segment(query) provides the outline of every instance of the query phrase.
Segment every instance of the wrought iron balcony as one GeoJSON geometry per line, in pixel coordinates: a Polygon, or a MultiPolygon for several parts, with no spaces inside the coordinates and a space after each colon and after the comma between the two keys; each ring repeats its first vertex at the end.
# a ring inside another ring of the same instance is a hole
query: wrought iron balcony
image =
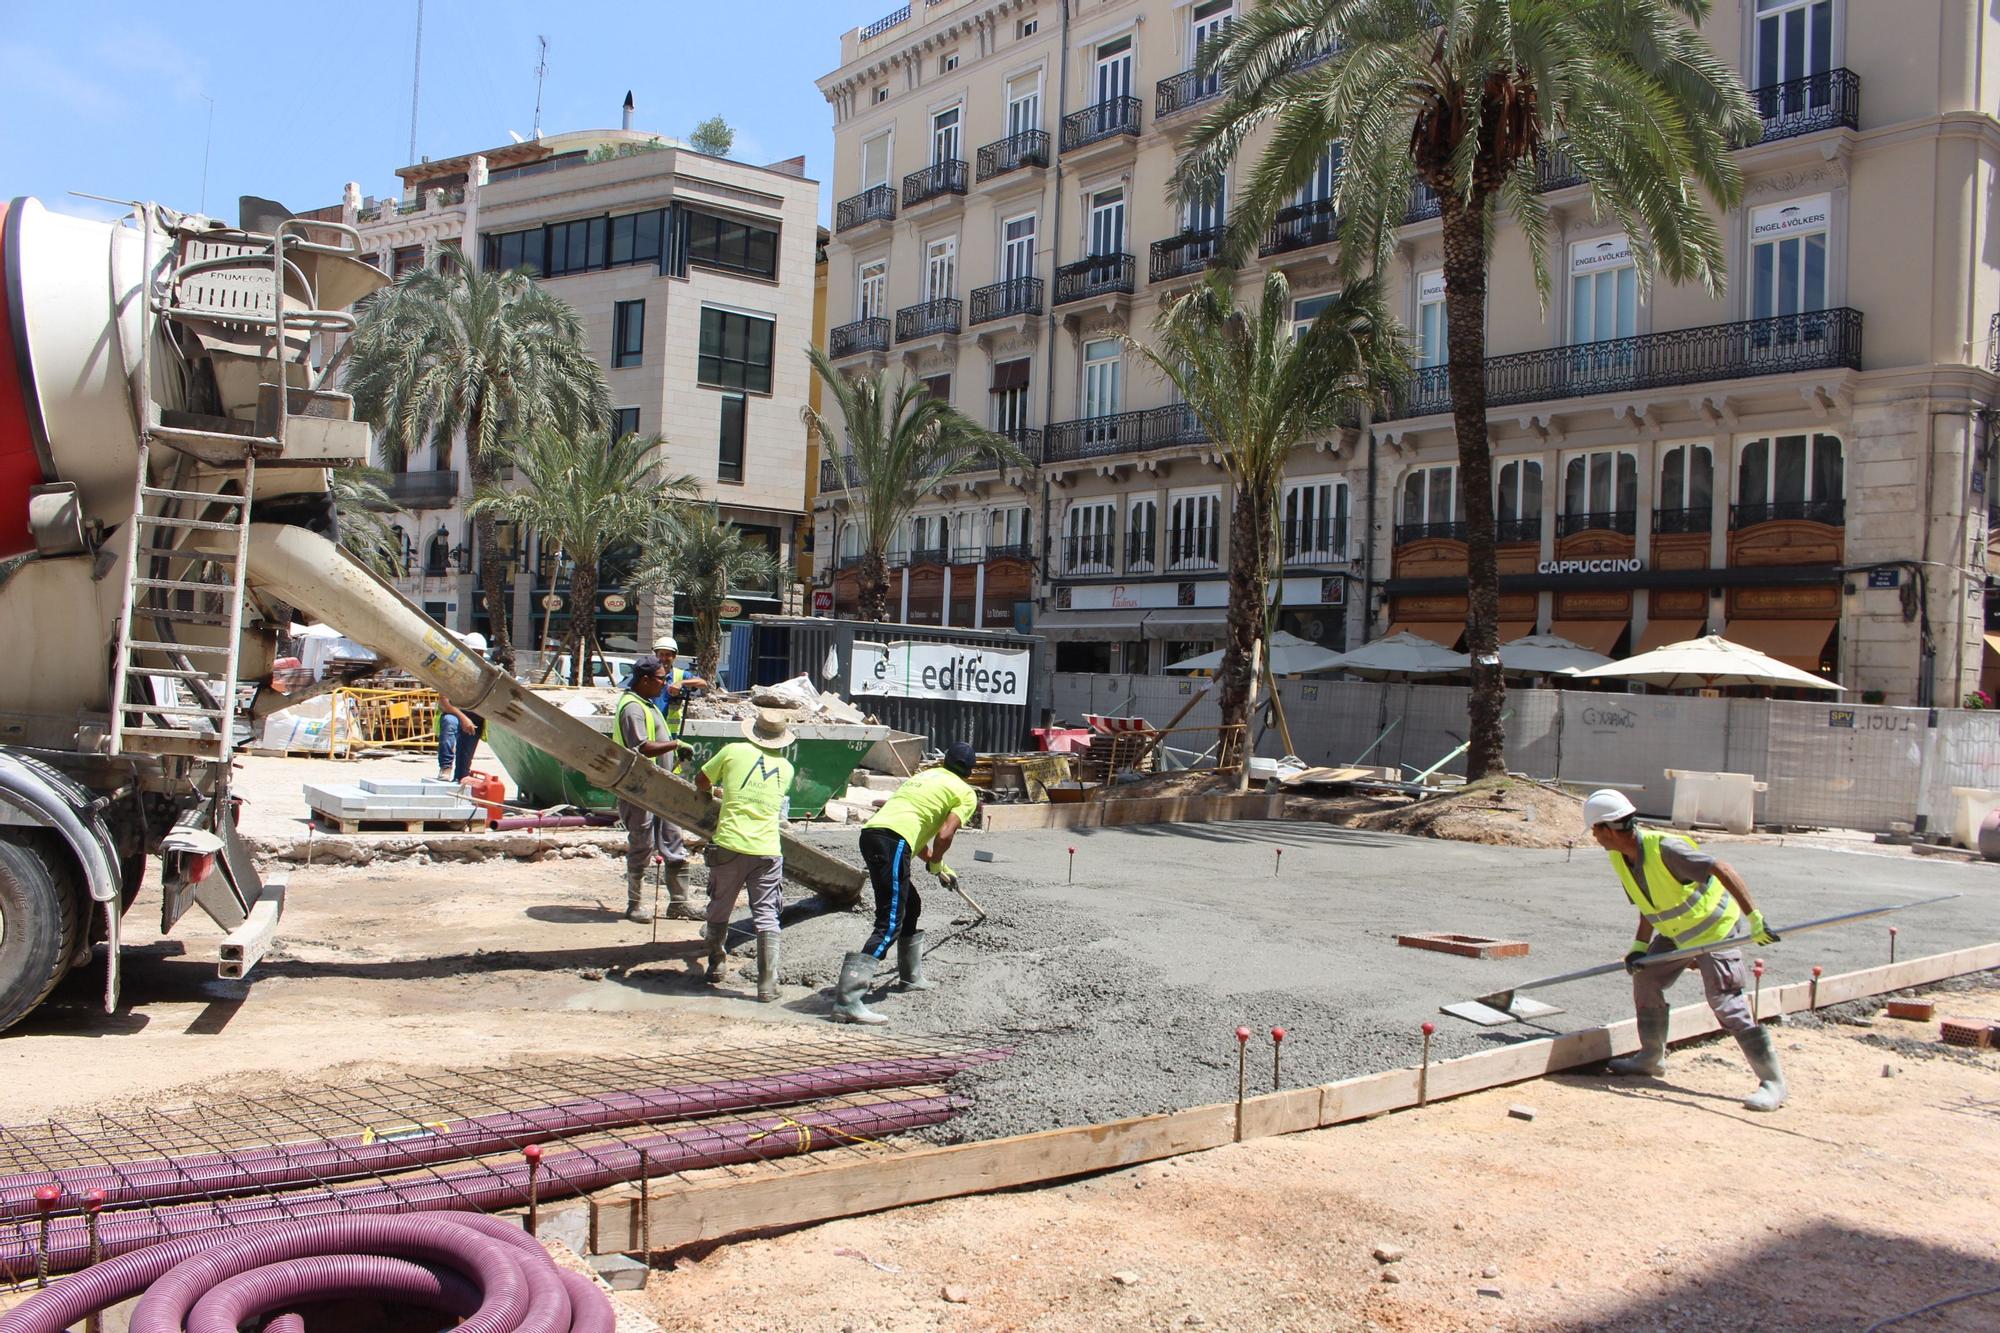
{"type": "Polygon", "coordinates": [[[1859,76],[1843,67],[1751,90],[1750,95],[1762,122],[1761,142],[1772,142],[1839,127],[1859,129],[1859,76]]]}
{"type": "Polygon", "coordinates": [[[1095,255],[1060,267],[1056,270],[1054,304],[1059,305],[1092,297],[1112,294],[1133,294],[1136,282],[1136,258],[1130,254],[1095,255]]]}
{"type": "Polygon", "coordinates": [[[950,562],[954,565],[971,565],[981,563],[986,557],[986,548],[978,545],[951,547],[950,562]]]}
{"type": "Polygon", "coordinates": [[[1652,530],[1654,534],[1674,534],[1707,533],[1712,530],[1712,509],[1705,505],[1700,507],[1657,508],[1653,513],[1652,530]]]}
{"type": "Polygon", "coordinates": [[[1589,531],[1608,531],[1630,536],[1636,533],[1636,511],[1628,510],[1569,513],[1559,515],[1557,521],[1557,535],[1561,537],[1589,531]]]}
{"type": "Polygon", "coordinates": [[[1984,364],[1989,371],[2000,373],[2000,312],[1996,312],[1989,323],[1989,339],[1984,364]]]}
{"type": "Polygon", "coordinates": [[[990,562],[1006,559],[1032,561],[1035,557],[1034,547],[1029,543],[989,544],[985,549],[985,559],[990,562]]]}
{"type": "Polygon", "coordinates": [[[1125,571],[1129,574],[1154,572],[1156,565],[1156,529],[1143,527],[1128,534],[1125,551],[1125,571]]]}
{"type": "Polygon", "coordinates": [[[961,159],[950,159],[931,164],[904,177],[902,189],[903,207],[911,207],[937,197],[949,194],[962,196],[967,192],[968,164],[961,159]]]}
{"type": "Polygon", "coordinates": [[[911,6],[906,4],[900,8],[862,28],[858,35],[858,41],[865,42],[907,21],[911,14],[911,6]]]}
{"type": "Polygon", "coordinates": [[[1096,534],[1087,536],[1076,536],[1065,538],[1062,543],[1063,561],[1063,572],[1067,574],[1110,574],[1115,572],[1116,543],[1110,534],[1096,534]]]}
{"type": "Polygon", "coordinates": [[[1050,165],[1050,135],[1045,131],[1028,129],[978,149],[976,179],[981,182],[1021,169],[1030,167],[1045,168],[1050,165]]]}
{"type": "Polygon", "coordinates": [[[885,352],[890,344],[890,323],[886,318],[875,316],[833,328],[828,335],[828,355],[835,360],[870,352],[885,352]]]}
{"type": "Polygon", "coordinates": [[[1348,534],[1346,520],[1328,519],[1307,522],[1287,522],[1283,528],[1282,557],[1286,564],[1313,565],[1347,561],[1348,534]]]}
{"type": "Polygon", "coordinates": [[[407,510],[447,508],[453,505],[459,493],[459,474],[452,470],[436,471],[408,471],[391,473],[385,491],[397,507],[407,510]]]}
{"type": "Polygon", "coordinates": [[[1537,147],[1538,188],[1541,193],[1584,184],[1586,179],[1564,146],[1559,143],[1537,147]]]}
{"type": "MultiPolygon", "coordinates": [[[[1633,337],[1490,357],[1484,362],[1487,405],[1492,408],[1614,392],[1625,392],[1813,370],[1860,367],[1863,317],[1858,309],[1834,309],[1640,335],[1633,337]]],[[[1450,412],[1451,398],[1448,369],[1442,366],[1422,369],[1409,380],[1390,413],[1394,419],[1450,412]]]]}
{"type": "Polygon", "coordinates": [[[840,554],[835,561],[835,568],[843,570],[860,567],[866,557],[860,552],[840,554]]]}
{"type": "Polygon", "coordinates": [[[1205,524],[1171,529],[1168,534],[1167,567],[1170,572],[1188,572],[1211,571],[1219,568],[1218,558],[1220,530],[1218,526],[1205,524]]]}
{"type": "Polygon", "coordinates": [[[969,323],[973,325],[1007,317],[1038,315],[1042,313],[1044,284],[1040,278],[1027,277],[1011,279],[973,290],[970,295],[969,323]]]}
{"type": "Polygon", "coordinates": [[[1517,543],[1539,541],[1542,528],[1540,514],[1528,517],[1496,520],[1496,543],[1517,543]]]}
{"type": "Polygon", "coordinates": [[[924,565],[942,565],[949,562],[949,552],[947,548],[940,546],[938,547],[921,547],[913,549],[910,554],[910,562],[911,566],[924,565]]]}
{"type": "Polygon", "coordinates": [[[1203,271],[1217,259],[1227,228],[1218,226],[1184,232],[1176,236],[1153,243],[1150,249],[1149,281],[1156,282],[1203,271]]]}
{"type": "Polygon", "coordinates": [[[824,457],[820,462],[819,487],[820,492],[829,492],[856,487],[860,484],[858,473],[851,460],[838,460],[824,457]]]}
{"type": "Polygon", "coordinates": [[[1398,546],[1421,540],[1440,539],[1463,541],[1467,539],[1468,525],[1462,520],[1453,521],[1418,523],[1399,523],[1394,526],[1394,544],[1398,546]]]}
{"type": "Polygon", "coordinates": [[[1128,136],[1136,140],[1139,133],[1141,102],[1135,95],[1106,99],[1063,117],[1060,149],[1066,153],[1082,147],[1119,136],[1128,136]]]}
{"type": "Polygon", "coordinates": [[[1279,210],[1260,244],[1259,253],[1262,257],[1330,244],[1338,238],[1339,220],[1332,199],[1320,199],[1290,206],[1279,210]]]}
{"type": "MultiPolygon", "coordinates": [[[[995,431],[997,435],[1013,444],[1031,466],[1041,461],[1042,432],[1036,428],[1014,427],[995,431]]],[[[1015,466],[1012,462],[1003,465],[993,451],[974,447],[968,449],[951,464],[950,472],[955,474],[999,469],[1004,466],[1015,466]]]]}
{"type": "Polygon", "coordinates": [[[885,184],[870,188],[857,195],[841,201],[836,206],[836,232],[843,232],[870,222],[893,220],[896,214],[896,199],[894,190],[885,184]]]}
{"type": "Polygon", "coordinates": [[[1207,437],[1192,409],[1183,403],[1163,407],[1056,423],[1048,428],[1046,436],[1046,460],[1052,462],[1150,450],[1204,442],[1207,437]]]}
{"type": "Polygon", "coordinates": [[[1407,224],[1439,217],[1442,211],[1439,197],[1429,185],[1421,181],[1413,181],[1411,199],[1403,221],[1407,224]]]}
{"type": "Polygon", "coordinates": [[[1044,435],[1040,428],[1018,426],[1004,429],[996,432],[1015,446],[1030,464],[1038,464],[1043,461],[1044,435]]]}
{"type": "Polygon", "coordinates": [[[896,317],[896,339],[898,343],[935,336],[956,334],[960,331],[962,303],[954,297],[929,301],[898,310],[896,317]]]}
{"type": "Polygon", "coordinates": [[[1193,68],[1159,81],[1156,86],[1155,119],[1161,120],[1220,96],[1222,91],[1220,70],[1204,74],[1193,68]]]}
{"type": "Polygon", "coordinates": [[[1730,511],[1731,528],[1738,530],[1773,521],[1808,521],[1836,527],[1844,527],[1845,499],[1806,500],[1732,505],[1730,511]]]}

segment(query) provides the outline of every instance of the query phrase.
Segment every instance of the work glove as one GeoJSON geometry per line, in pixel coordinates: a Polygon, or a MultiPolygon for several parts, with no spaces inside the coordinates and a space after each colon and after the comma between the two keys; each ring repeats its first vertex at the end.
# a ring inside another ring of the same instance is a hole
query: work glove
{"type": "Polygon", "coordinates": [[[954,888],[958,880],[957,874],[946,864],[939,860],[927,863],[927,869],[940,880],[941,884],[948,889],[954,888]]]}
{"type": "Polygon", "coordinates": [[[1623,959],[1625,970],[1630,974],[1636,974],[1650,951],[1650,942],[1646,941],[1634,940],[1623,959]]]}
{"type": "Polygon", "coordinates": [[[1779,942],[1781,937],[1769,928],[1760,910],[1754,910],[1749,914],[1748,923],[1753,940],[1756,944],[1766,946],[1779,942]]]}

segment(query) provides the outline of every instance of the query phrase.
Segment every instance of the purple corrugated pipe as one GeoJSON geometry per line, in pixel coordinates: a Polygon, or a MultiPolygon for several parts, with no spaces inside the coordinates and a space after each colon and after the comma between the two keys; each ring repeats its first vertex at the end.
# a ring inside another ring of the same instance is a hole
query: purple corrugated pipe
{"type": "Polygon", "coordinates": [[[105,1191],[105,1206],[253,1193],[469,1159],[553,1137],[804,1102],[835,1095],[945,1081],[972,1065],[1005,1057],[1006,1051],[995,1049],[945,1056],[898,1057],[833,1064],[789,1073],[620,1092],[532,1109],[482,1115],[427,1137],[364,1143],[359,1135],[315,1143],[262,1147],[0,1176],[0,1220],[39,1218],[34,1190],[52,1184],[64,1191],[63,1207],[76,1208],[90,1189],[105,1191]]]}
{"type": "Polygon", "coordinates": [[[89,1315],[142,1294],[129,1325],[133,1333],[234,1333],[240,1324],[278,1313],[274,1328],[300,1328],[293,1307],[360,1295],[466,1316],[459,1333],[609,1333],[615,1320],[609,1301],[595,1285],[558,1269],[540,1245],[509,1224],[480,1214],[416,1217],[335,1217],[292,1221],[190,1237],[135,1251],[56,1282],[0,1318],[0,1333],[58,1333],[89,1315]]]}
{"type": "MultiPolygon", "coordinates": [[[[542,1158],[537,1191],[543,1200],[587,1192],[637,1178],[640,1149],[648,1153],[648,1170],[658,1174],[788,1156],[941,1123],[956,1113],[958,1105],[947,1095],[924,1095],[883,1102],[704,1124],[583,1151],[552,1153],[542,1158]]],[[[527,1201],[528,1166],[523,1160],[497,1165],[478,1165],[451,1172],[331,1189],[103,1214],[98,1221],[103,1254],[117,1255],[177,1237],[229,1228],[338,1215],[432,1211],[486,1211],[521,1206],[527,1201]]],[[[89,1256],[85,1218],[73,1215],[56,1218],[50,1228],[48,1262],[52,1273],[81,1268],[89,1256]]],[[[39,1233],[37,1222],[15,1222],[0,1241],[0,1273],[22,1275],[34,1272],[39,1233]]]]}

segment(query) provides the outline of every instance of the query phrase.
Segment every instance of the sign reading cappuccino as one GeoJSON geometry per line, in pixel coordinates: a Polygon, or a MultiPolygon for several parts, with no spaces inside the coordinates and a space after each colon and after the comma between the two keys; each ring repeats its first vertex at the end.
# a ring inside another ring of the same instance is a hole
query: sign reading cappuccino
{"type": "Polygon", "coordinates": [[[1645,566],[1643,560],[1636,558],[1596,558],[1543,561],[1538,564],[1538,573],[1545,575],[1588,574],[1620,574],[1641,572],[1645,566]]]}
{"type": "Polygon", "coordinates": [[[860,641],[854,642],[851,675],[855,694],[998,704],[1026,704],[1029,649],[990,649],[959,644],[901,641],[886,644],[860,641]]]}

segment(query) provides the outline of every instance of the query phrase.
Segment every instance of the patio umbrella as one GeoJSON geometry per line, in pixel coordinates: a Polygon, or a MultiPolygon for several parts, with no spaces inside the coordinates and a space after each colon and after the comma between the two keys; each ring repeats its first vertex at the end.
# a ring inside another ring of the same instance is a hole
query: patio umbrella
{"type": "Polygon", "coordinates": [[[1712,635],[1667,645],[1608,666],[1569,671],[1570,676],[1632,680],[1672,689],[1689,689],[1737,686],[1804,688],[1841,692],[1844,687],[1719,636],[1712,635]]]}
{"type": "Polygon", "coordinates": [[[1521,637],[1501,645],[1498,651],[1504,672],[1528,674],[1559,674],[1574,671],[1578,674],[1592,674],[1594,669],[1609,665],[1613,659],[1554,634],[1536,634],[1521,637]]]}
{"type": "Polygon", "coordinates": [[[1405,631],[1381,639],[1340,655],[1337,664],[1339,669],[1370,679],[1376,680],[1416,676],[1448,674],[1470,670],[1470,657],[1455,652],[1419,635],[1405,631]]]}
{"type": "MultiPolygon", "coordinates": [[[[1289,676],[1331,669],[1340,664],[1340,654],[1283,631],[1272,634],[1270,645],[1270,672],[1276,676],[1289,676]]],[[[1171,664],[1164,669],[1175,672],[1219,671],[1223,658],[1223,650],[1217,650],[1171,664]]]]}

